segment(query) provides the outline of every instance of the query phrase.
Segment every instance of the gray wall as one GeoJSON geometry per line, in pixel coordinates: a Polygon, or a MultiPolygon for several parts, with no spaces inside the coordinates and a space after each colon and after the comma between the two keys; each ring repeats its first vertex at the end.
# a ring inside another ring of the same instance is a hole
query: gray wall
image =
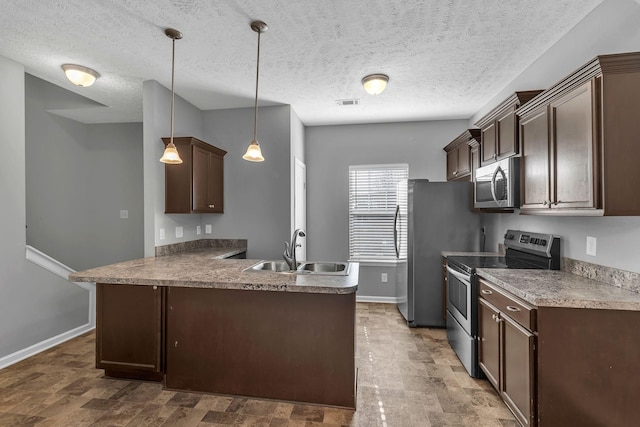
{"type": "Polygon", "coordinates": [[[0,169],[0,196],[3,206],[2,220],[0,224],[0,270],[1,274],[0,285],[0,358],[87,323],[89,301],[87,292],[76,286],[38,267],[25,259],[26,232],[25,127],[25,75],[23,66],[5,58],[0,57],[0,123],[0,138],[5,155],[9,158],[0,169]]]}
{"type": "Polygon", "coordinates": [[[246,161],[241,158],[253,137],[253,120],[254,110],[249,108],[209,111],[203,112],[205,141],[226,150],[224,182],[225,192],[225,213],[216,215],[212,214],[203,215],[202,224],[212,224],[213,236],[217,238],[248,238],[248,257],[259,259],[280,259],[284,249],[283,242],[289,239],[291,223],[291,197],[290,193],[291,183],[290,164],[291,146],[290,106],[259,107],[257,139],[260,143],[265,161],[259,163],[246,161]]]}
{"type": "MultiPolygon", "coordinates": [[[[349,258],[348,227],[348,165],[396,163],[409,163],[409,178],[424,178],[436,181],[446,181],[446,157],[443,147],[460,134],[468,124],[465,120],[417,122],[307,127],[305,136],[307,165],[307,241],[308,259],[341,261],[349,258]]],[[[395,298],[395,268],[377,264],[372,266],[361,265],[358,296],[395,298]],[[389,283],[381,283],[380,277],[383,272],[388,273],[389,283]]]]}
{"type": "MultiPolygon", "coordinates": [[[[164,145],[161,138],[170,136],[171,91],[155,81],[144,81],[143,86],[143,133],[144,147],[143,151],[144,177],[144,255],[153,257],[156,246],[164,245],[178,242],[195,240],[204,236],[196,236],[196,227],[202,224],[200,215],[184,214],[164,214],[165,202],[165,165],[158,161],[164,152],[164,145]],[[176,238],[175,229],[179,226],[183,227],[183,238],[176,238]],[[165,240],[160,239],[160,228],[165,229],[165,240]]],[[[174,128],[174,137],[185,136],[192,136],[210,143],[203,135],[202,128],[202,112],[194,106],[176,95],[175,99],[174,128]]]]}
{"type": "MultiPolygon", "coordinates": [[[[516,90],[523,90],[549,87],[597,55],[604,54],[636,51],[640,50],[640,4],[633,0],[606,0],[513,81],[508,84],[503,91],[492,100],[473,118],[472,122],[516,90]]],[[[577,217],[533,217],[515,214],[485,214],[483,219],[488,233],[487,249],[495,249],[506,228],[555,233],[562,237],[562,254],[567,257],[630,271],[640,272],[640,257],[637,244],[640,239],[640,217],[583,218],[577,217]],[[597,256],[586,255],[586,236],[597,237],[597,256]]]]}
{"type": "Polygon", "coordinates": [[[27,243],[75,270],[81,270],[143,256],[142,123],[88,125],[51,114],[46,110],[76,107],[82,104],[82,97],[30,75],[26,75],[26,185],[27,243]],[[120,210],[128,210],[128,219],[120,219],[120,210]]]}

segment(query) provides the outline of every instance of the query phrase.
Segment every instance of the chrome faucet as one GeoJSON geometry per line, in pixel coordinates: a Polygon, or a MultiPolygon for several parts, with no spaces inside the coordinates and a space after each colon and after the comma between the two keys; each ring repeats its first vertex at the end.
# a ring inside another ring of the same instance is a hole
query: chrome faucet
{"type": "Polygon", "coordinates": [[[290,242],[285,242],[285,248],[283,256],[289,267],[292,271],[297,269],[296,248],[302,245],[297,243],[297,236],[303,237],[307,236],[302,229],[296,229],[293,234],[290,242]]]}

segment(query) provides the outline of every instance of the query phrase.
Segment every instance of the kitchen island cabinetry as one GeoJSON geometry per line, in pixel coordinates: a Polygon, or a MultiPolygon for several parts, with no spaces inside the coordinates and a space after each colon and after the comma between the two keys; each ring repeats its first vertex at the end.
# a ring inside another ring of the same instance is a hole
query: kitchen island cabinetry
{"type": "Polygon", "coordinates": [[[319,403],[354,408],[355,364],[354,354],[355,336],[355,293],[344,295],[189,288],[171,287],[167,293],[167,357],[166,388],[319,403]],[[193,325],[208,325],[199,328],[193,325]]]}
{"type": "Polygon", "coordinates": [[[166,289],[156,286],[111,285],[98,283],[96,287],[96,368],[105,369],[106,376],[161,381],[163,377],[163,303],[166,289]]]}
{"type": "Polygon", "coordinates": [[[479,317],[479,363],[481,368],[519,422],[524,426],[535,425],[535,343],[536,337],[531,329],[535,315],[535,308],[489,284],[485,280],[480,280],[479,317]]]}
{"type": "MultiPolygon", "coordinates": [[[[174,143],[183,162],[177,165],[173,164],[165,164],[165,213],[224,213],[224,158],[226,151],[213,146],[194,137],[174,137],[174,143]]],[[[170,138],[162,138],[165,144],[169,144],[170,138]]]]}
{"type": "Polygon", "coordinates": [[[472,141],[479,141],[480,134],[478,129],[468,129],[447,145],[444,149],[446,153],[447,165],[447,181],[458,180],[464,180],[469,181],[471,176],[471,157],[470,159],[471,149],[470,145],[472,141]]]}
{"type": "Polygon", "coordinates": [[[71,281],[97,282],[96,368],[105,369],[106,376],[161,381],[169,389],[216,393],[356,408],[355,334],[355,294],[358,278],[358,263],[350,263],[345,275],[333,274],[286,274],[248,270],[257,260],[235,259],[214,259],[221,253],[238,253],[232,248],[207,248],[169,255],[144,258],[70,274],[71,281]]]}
{"type": "Polygon", "coordinates": [[[521,169],[522,173],[521,214],[590,216],[611,215],[640,215],[640,199],[634,191],[640,184],[640,170],[637,166],[637,160],[640,156],[640,147],[636,142],[636,129],[640,119],[640,111],[636,105],[640,92],[640,53],[599,56],[519,109],[522,154],[521,169]]]}
{"type": "Polygon", "coordinates": [[[515,113],[519,107],[540,93],[540,89],[533,91],[522,91],[516,92],[497,106],[478,121],[475,125],[481,128],[481,136],[480,143],[481,147],[480,154],[481,165],[483,166],[519,153],[518,120],[515,113]]]}

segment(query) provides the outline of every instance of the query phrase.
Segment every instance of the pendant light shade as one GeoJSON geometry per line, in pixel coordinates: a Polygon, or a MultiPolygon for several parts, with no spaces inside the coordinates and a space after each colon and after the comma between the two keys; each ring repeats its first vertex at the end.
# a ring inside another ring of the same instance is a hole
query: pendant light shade
{"type": "Polygon", "coordinates": [[[259,63],[260,55],[260,34],[268,30],[267,24],[262,21],[257,20],[252,22],[250,26],[252,30],[258,33],[258,41],[256,69],[256,86],[255,93],[254,116],[254,130],[253,139],[243,157],[243,159],[254,162],[262,162],[265,160],[261,152],[260,146],[257,140],[257,124],[258,102],[259,63]]]}
{"type": "Polygon", "coordinates": [[[372,95],[377,95],[383,92],[385,89],[389,80],[388,76],[384,74],[372,74],[365,76],[362,80],[362,84],[366,92],[372,95]]]}
{"type": "Polygon", "coordinates": [[[92,85],[100,75],[94,70],[90,68],[79,65],[73,64],[64,64],[61,66],[68,80],[72,83],[78,86],[83,87],[87,87],[92,85]]]}
{"type": "Polygon", "coordinates": [[[181,164],[182,162],[176,147],[173,142],[174,126],[174,100],[175,96],[174,87],[175,51],[175,41],[182,38],[182,33],[177,30],[170,28],[165,29],[166,36],[172,39],[172,65],[171,88],[171,108],[170,141],[165,148],[164,152],[159,161],[166,164],[181,164]]]}

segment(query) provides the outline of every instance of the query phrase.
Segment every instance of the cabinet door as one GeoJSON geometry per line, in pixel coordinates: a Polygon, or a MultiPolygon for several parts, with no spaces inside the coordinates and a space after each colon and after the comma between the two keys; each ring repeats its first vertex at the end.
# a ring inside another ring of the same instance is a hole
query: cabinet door
{"type": "Polygon", "coordinates": [[[555,155],[554,171],[555,181],[555,196],[552,201],[554,208],[595,208],[594,161],[596,135],[596,129],[594,125],[594,100],[593,81],[589,81],[554,102],[550,105],[552,128],[552,150],[555,155]]]}
{"type": "Polygon", "coordinates": [[[502,352],[501,356],[502,366],[502,373],[500,391],[502,398],[512,411],[520,423],[524,426],[534,425],[535,396],[534,381],[534,349],[535,339],[534,335],[507,316],[501,314],[502,342],[502,352]]]}
{"type": "Polygon", "coordinates": [[[496,150],[497,158],[504,158],[518,153],[517,123],[515,112],[515,105],[510,111],[497,119],[497,148],[496,150]]]}
{"type": "Polygon", "coordinates": [[[492,163],[496,160],[497,156],[497,134],[495,121],[491,123],[481,130],[481,137],[482,165],[492,163]]]}
{"type": "Polygon", "coordinates": [[[479,298],[478,310],[479,322],[479,329],[478,358],[480,367],[494,387],[499,391],[500,353],[499,324],[497,320],[499,315],[499,311],[483,298],[479,298]]]}
{"type": "Polygon", "coordinates": [[[105,369],[106,375],[111,376],[152,380],[162,380],[162,310],[163,288],[149,286],[97,284],[96,313],[96,368],[105,369]]]}
{"type": "Polygon", "coordinates": [[[215,154],[211,153],[209,157],[207,187],[207,195],[208,207],[211,212],[219,213],[223,213],[223,158],[215,154]]]}
{"type": "Polygon", "coordinates": [[[223,213],[223,158],[198,146],[193,146],[193,211],[203,213],[223,213]]]}
{"type": "Polygon", "coordinates": [[[470,172],[470,148],[468,144],[464,144],[457,149],[458,154],[457,163],[457,177],[467,176],[470,172]]]}
{"type": "Polygon", "coordinates": [[[532,112],[520,120],[520,134],[522,151],[521,166],[522,177],[521,205],[521,210],[548,208],[551,199],[550,168],[551,160],[549,150],[548,118],[546,106],[532,112]]]}
{"type": "Polygon", "coordinates": [[[208,174],[210,153],[207,151],[197,146],[193,146],[193,172],[193,211],[209,211],[208,194],[208,174]]]}
{"type": "Polygon", "coordinates": [[[448,181],[456,179],[457,175],[458,159],[458,151],[459,150],[455,149],[447,153],[447,179],[448,181]]]}

